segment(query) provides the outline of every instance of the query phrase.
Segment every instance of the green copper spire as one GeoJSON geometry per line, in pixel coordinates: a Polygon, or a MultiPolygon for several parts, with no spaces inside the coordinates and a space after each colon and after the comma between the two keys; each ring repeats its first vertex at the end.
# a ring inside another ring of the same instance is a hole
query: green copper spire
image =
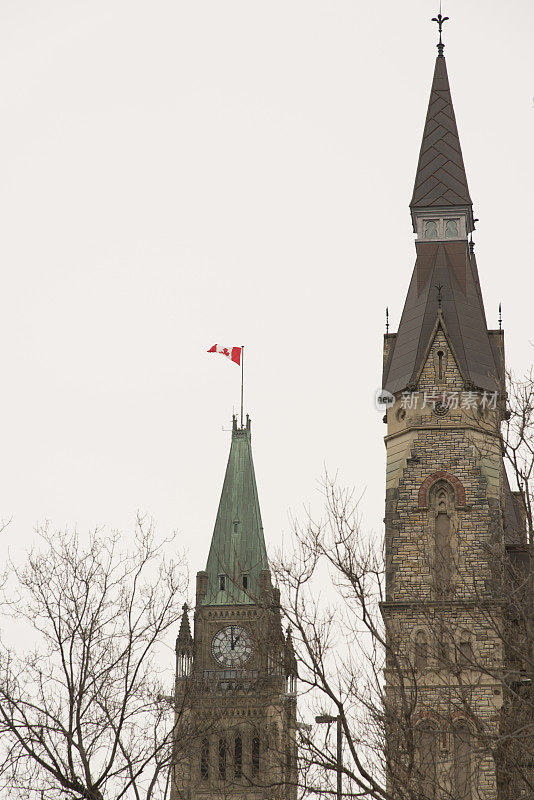
{"type": "Polygon", "coordinates": [[[234,416],[230,453],[206,568],[207,578],[207,591],[202,601],[202,605],[220,605],[253,604],[259,602],[261,591],[261,572],[269,570],[252,457],[250,420],[247,414],[246,427],[240,429],[234,416]]]}

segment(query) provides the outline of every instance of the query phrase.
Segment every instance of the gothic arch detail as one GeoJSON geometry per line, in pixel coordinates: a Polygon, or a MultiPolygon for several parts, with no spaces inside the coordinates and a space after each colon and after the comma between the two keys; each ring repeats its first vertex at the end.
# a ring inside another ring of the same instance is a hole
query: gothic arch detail
{"type": "Polygon", "coordinates": [[[415,753],[415,762],[418,788],[425,800],[435,800],[437,794],[439,747],[439,728],[429,717],[416,724],[414,733],[415,753]]]}
{"type": "Polygon", "coordinates": [[[257,777],[260,772],[260,740],[259,736],[254,736],[251,741],[251,749],[252,771],[252,776],[257,777]]]}
{"type": "Polygon", "coordinates": [[[209,776],[209,766],[210,756],[209,739],[204,737],[201,744],[200,765],[200,775],[203,780],[208,780],[209,776]]]}
{"type": "Polygon", "coordinates": [[[455,507],[458,498],[454,485],[449,481],[441,477],[431,484],[428,493],[428,520],[431,539],[432,557],[432,575],[436,596],[440,599],[450,598],[454,588],[454,580],[457,568],[456,559],[456,543],[454,534],[457,529],[457,523],[455,507]]]}
{"type": "Polygon", "coordinates": [[[418,711],[414,716],[414,726],[415,728],[424,723],[428,723],[434,725],[440,731],[443,727],[443,717],[432,708],[425,708],[418,711]]]}
{"type": "Polygon", "coordinates": [[[459,718],[453,724],[450,729],[452,757],[452,782],[453,798],[460,800],[471,800],[472,796],[472,771],[473,767],[472,746],[472,733],[469,725],[465,718],[459,718]]]}
{"type": "Polygon", "coordinates": [[[463,508],[466,504],[465,490],[459,479],[450,473],[444,470],[440,470],[427,477],[420,486],[418,500],[418,506],[424,508],[428,507],[428,492],[432,485],[439,480],[443,480],[451,484],[455,492],[457,506],[463,508]]]}
{"type": "Polygon", "coordinates": [[[426,670],[428,666],[429,656],[429,649],[427,633],[423,628],[418,628],[415,632],[413,639],[414,661],[414,668],[420,672],[426,670]]]}
{"type": "Polygon", "coordinates": [[[473,648],[473,641],[474,637],[470,629],[464,628],[463,627],[459,632],[456,644],[456,660],[458,665],[465,667],[472,667],[474,659],[473,648]]]}

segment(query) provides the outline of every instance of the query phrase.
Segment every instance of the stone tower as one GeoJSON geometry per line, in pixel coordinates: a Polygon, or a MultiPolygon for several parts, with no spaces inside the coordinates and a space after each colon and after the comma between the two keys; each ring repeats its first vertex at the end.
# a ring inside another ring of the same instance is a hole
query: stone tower
{"type": "Polygon", "coordinates": [[[263,531],[252,457],[250,420],[247,415],[246,427],[239,428],[234,417],[229,458],[206,567],[197,577],[193,636],[185,607],[177,642],[175,766],[173,772],[173,800],[269,800],[293,800],[296,795],[296,665],[289,631],[285,638],[282,629],[278,590],[272,585],[263,531]]]}
{"type": "Polygon", "coordinates": [[[382,606],[387,638],[386,698],[387,741],[386,752],[389,785],[394,797],[449,798],[456,800],[492,800],[503,795],[499,784],[500,766],[496,747],[503,724],[503,703],[506,699],[505,655],[501,633],[504,624],[501,579],[507,550],[524,541],[514,496],[510,493],[501,453],[500,426],[505,410],[504,332],[488,329],[471,235],[475,223],[455,118],[443,49],[440,40],[410,210],[416,239],[416,260],[398,331],[384,335],[383,387],[396,397],[386,414],[386,599],[382,606]]]}

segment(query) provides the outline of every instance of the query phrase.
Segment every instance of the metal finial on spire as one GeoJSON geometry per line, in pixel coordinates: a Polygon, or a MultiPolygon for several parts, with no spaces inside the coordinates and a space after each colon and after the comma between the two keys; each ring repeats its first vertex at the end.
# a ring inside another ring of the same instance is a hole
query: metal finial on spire
{"type": "Polygon", "coordinates": [[[438,293],[437,297],[438,301],[438,309],[441,310],[442,306],[442,293],[443,285],[440,283],[435,286],[435,289],[436,287],[438,293]]]}
{"type": "Polygon", "coordinates": [[[386,334],[389,333],[389,310],[387,306],[386,309],[386,334]]]}
{"type": "Polygon", "coordinates": [[[498,319],[499,325],[499,330],[502,330],[502,314],[501,303],[499,303],[499,321],[498,319]]]}
{"type": "Polygon", "coordinates": [[[439,38],[439,42],[437,45],[438,50],[438,54],[441,58],[443,55],[444,45],[442,41],[442,29],[443,23],[450,19],[447,16],[443,17],[441,13],[441,0],[440,3],[440,9],[439,14],[431,20],[434,21],[438,24],[439,38]]]}

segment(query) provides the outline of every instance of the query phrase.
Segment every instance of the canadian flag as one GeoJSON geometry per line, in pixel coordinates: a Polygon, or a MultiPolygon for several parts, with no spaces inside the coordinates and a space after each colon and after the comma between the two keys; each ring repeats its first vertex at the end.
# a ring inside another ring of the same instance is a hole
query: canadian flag
{"type": "Polygon", "coordinates": [[[215,344],[206,352],[215,353],[220,353],[228,357],[235,363],[240,366],[241,362],[241,355],[242,347],[231,347],[215,344]]]}

